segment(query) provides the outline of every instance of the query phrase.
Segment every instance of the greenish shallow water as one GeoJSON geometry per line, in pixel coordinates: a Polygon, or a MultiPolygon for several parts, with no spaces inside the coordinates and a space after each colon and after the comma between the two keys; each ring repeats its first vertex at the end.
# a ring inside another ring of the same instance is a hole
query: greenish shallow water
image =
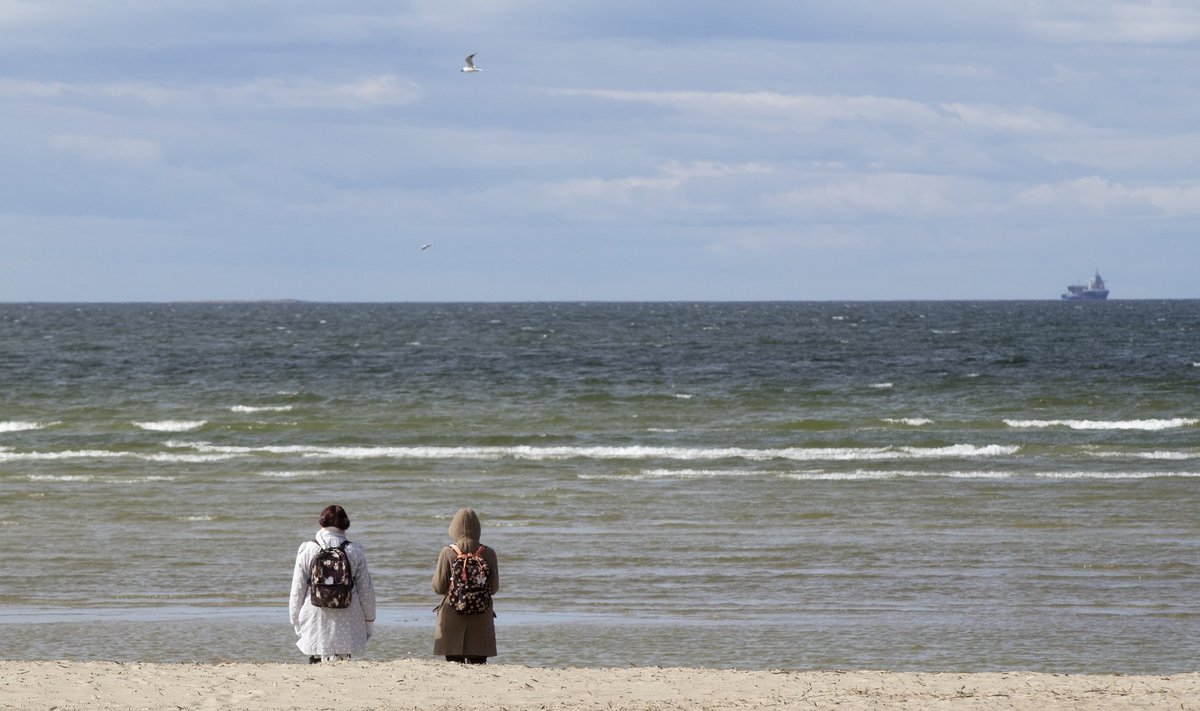
{"type": "Polygon", "coordinates": [[[327,502],[345,505],[370,559],[382,610],[371,658],[427,655],[432,633],[430,574],[450,516],[460,505],[476,508],[501,559],[503,590],[497,601],[502,661],[549,665],[683,664],[748,668],[1014,669],[1164,673],[1195,669],[1200,626],[1194,602],[1199,570],[1200,301],[1102,303],[459,304],[455,305],[235,304],[0,305],[0,528],[11,573],[0,582],[0,659],[298,660],[285,610],[292,558],[327,502]]]}

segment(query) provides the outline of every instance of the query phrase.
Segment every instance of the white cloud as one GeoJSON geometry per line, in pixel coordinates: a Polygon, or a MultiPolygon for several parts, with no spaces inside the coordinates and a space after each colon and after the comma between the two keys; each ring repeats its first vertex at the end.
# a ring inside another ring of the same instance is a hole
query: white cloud
{"type": "Polygon", "coordinates": [[[70,93],[72,89],[71,85],[60,82],[46,82],[0,78],[0,99],[42,99],[62,97],[70,93]]]}
{"type": "Polygon", "coordinates": [[[1017,197],[1017,203],[1031,207],[1085,208],[1097,212],[1156,212],[1173,216],[1200,214],[1200,184],[1194,183],[1171,185],[1127,185],[1092,176],[1053,184],[1043,184],[1021,191],[1017,197]]]}
{"type": "Polygon", "coordinates": [[[154,165],[160,162],[162,157],[161,147],[154,141],[133,138],[91,135],[55,135],[48,138],[51,148],[62,153],[75,155],[94,162],[119,164],[133,167],[154,165]]]}
{"type": "Polygon", "coordinates": [[[160,85],[133,83],[98,83],[92,84],[55,81],[40,81],[0,79],[0,99],[24,100],[41,99],[85,100],[98,98],[125,99],[133,99],[151,105],[165,105],[184,102],[190,96],[190,92],[160,85]]]}
{"type": "Polygon", "coordinates": [[[637,194],[651,192],[673,192],[692,182],[705,179],[752,174],[760,175],[772,172],[772,168],[760,163],[728,164],[704,161],[685,163],[672,162],[661,166],[656,174],[647,176],[629,176],[611,179],[593,178],[581,178],[571,179],[550,188],[549,192],[561,198],[588,199],[604,198],[625,200],[637,194]]]}
{"type": "Polygon", "coordinates": [[[226,106],[258,108],[267,107],[292,109],[309,108],[356,110],[410,104],[420,97],[420,88],[416,83],[390,74],[340,81],[327,81],[307,79],[266,78],[238,84],[185,87],[133,82],[88,84],[84,83],[42,82],[0,79],[0,99],[53,99],[75,100],[102,99],[131,100],[155,107],[197,107],[216,102],[226,106]]]}
{"type": "Polygon", "coordinates": [[[1097,173],[1108,175],[1132,174],[1137,175],[1156,174],[1164,182],[1173,179],[1190,179],[1196,175],[1195,167],[1200,161],[1200,133],[1190,132],[1183,133],[1117,132],[1099,133],[1074,140],[1069,138],[1053,143],[1040,146],[1041,153],[1049,160],[1059,164],[1091,166],[1084,174],[1097,173]]]}
{"type": "Polygon", "coordinates": [[[946,114],[961,121],[966,126],[988,130],[1013,133],[1039,133],[1081,129],[1076,121],[1060,114],[1031,107],[1020,107],[1012,109],[1001,106],[981,104],[946,103],[938,105],[946,114]]]}
{"type": "Polygon", "coordinates": [[[871,96],[825,96],[788,94],[766,91],[744,92],[669,91],[589,90],[560,89],[553,92],[562,95],[588,96],[607,100],[648,103],[699,114],[718,112],[731,115],[746,114],[783,113],[795,118],[806,118],[814,122],[827,122],[836,120],[895,121],[914,122],[931,120],[938,114],[929,107],[917,101],[871,96]]]}
{"type": "Polygon", "coordinates": [[[914,218],[955,216],[979,210],[983,200],[973,181],[965,180],[959,176],[948,176],[881,173],[840,178],[780,193],[769,200],[771,204],[802,214],[817,216],[841,215],[853,219],[860,219],[864,213],[914,218]]]}
{"type": "Polygon", "coordinates": [[[860,229],[847,229],[843,226],[819,225],[806,225],[799,227],[768,227],[748,229],[734,229],[726,231],[721,238],[706,245],[703,250],[710,254],[725,257],[739,255],[761,255],[768,256],[784,253],[795,253],[813,249],[828,250],[855,250],[878,246],[880,239],[860,229]]]}
{"type": "Polygon", "coordinates": [[[1057,42],[1090,43],[1177,44],[1200,40],[1200,7],[1190,0],[1147,0],[1111,2],[1092,0],[1074,0],[1064,3],[1055,3],[1028,20],[1033,35],[1057,42]]]}
{"type": "Polygon", "coordinates": [[[922,71],[931,75],[967,79],[974,81],[989,81],[997,78],[997,72],[995,68],[974,63],[965,62],[952,64],[948,63],[936,63],[926,64],[921,67],[922,71]]]}
{"type": "Polygon", "coordinates": [[[700,116],[723,115],[737,117],[766,117],[774,115],[813,124],[840,122],[887,123],[915,126],[943,127],[951,125],[1015,133],[1079,130],[1078,122],[1060,114],[1032,107],[1007,107],[989,104],[948,103],[930,104],[908,99],[873,96],[828,96],[787,94],[767,91],[739,92],[591,90],[556,90],[558,94],[591,97],[615,101],[640,102],[669,107],[700,116]]]}
{"type": "Polygon", "coordinates": [[[48,3],[34,0],[0,0],[0,27],[12,27],[25,25],[41,18],[45,17],[48,3]]]}
{"type": "Polygon", "coordinates": [[[385,106],[397,106],[411,103],[419,97],[420,91],[416,84],[393,75],[381,75],[342,82],[332,82],[311,80],[263,79],[240,85],[214,88],[213,92],[222,102],[241,105],[254,104],[287,108],[314,108],[363,109],[385,106]]]}

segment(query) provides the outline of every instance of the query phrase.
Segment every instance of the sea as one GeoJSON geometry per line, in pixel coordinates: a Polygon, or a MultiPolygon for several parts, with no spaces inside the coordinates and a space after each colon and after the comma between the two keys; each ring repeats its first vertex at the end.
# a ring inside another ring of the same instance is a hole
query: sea
{"type": "Polygon", "coordinates": [[[1200,300],[1104,302],[424,303],[374,304],[307,303],[0,304],[0,659],[168,662],[302,662],[286,605],[296,550],[315,533],[320,510],[336,502],[350,512],[350,534],[367,552],[380,610],[367,660],[432,657],[434,563],[456,509],[475,508],[499,560],[498,663],[554,667],[680,666],[736,669],[962,671],[1167,674],[1197,670],[1200,636],[1200,300]]]}

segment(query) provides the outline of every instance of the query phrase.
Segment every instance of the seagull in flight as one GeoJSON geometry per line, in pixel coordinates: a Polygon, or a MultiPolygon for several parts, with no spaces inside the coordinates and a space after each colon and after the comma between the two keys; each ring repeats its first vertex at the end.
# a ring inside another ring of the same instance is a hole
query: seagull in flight
{"type": "Polygon", "coordinates": [[[474,57],[476,53],[471,53],[465,57],[465,66],[459,71],[464,72],[477,72],[482,71],[474,65],[474,57]]]}
{"type": "Polygon", "coordinates": [[[432,245],[433,244],[427,243],[420,245],[420,249],[423,251],[429,249],[432,245]]]}

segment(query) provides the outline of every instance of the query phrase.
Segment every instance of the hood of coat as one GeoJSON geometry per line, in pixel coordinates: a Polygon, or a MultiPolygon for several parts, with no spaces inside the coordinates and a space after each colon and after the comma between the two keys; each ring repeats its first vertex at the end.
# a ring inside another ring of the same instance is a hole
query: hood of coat
{"type": "Polygon", "coordinates": [[[319,544],[326,548],[340,546],[347,538],[345,531],[332,527],[323,527],[316,533],[315,538],[319,544]]]}
{"type": "Polygon", "coordinates": [[[449,538],[463,550],[474,549],[479,545],[481,534],[481,527],[479,519],[475,511],[471,509],[462,508],[453,517],[448,530],[449,538]]]}

